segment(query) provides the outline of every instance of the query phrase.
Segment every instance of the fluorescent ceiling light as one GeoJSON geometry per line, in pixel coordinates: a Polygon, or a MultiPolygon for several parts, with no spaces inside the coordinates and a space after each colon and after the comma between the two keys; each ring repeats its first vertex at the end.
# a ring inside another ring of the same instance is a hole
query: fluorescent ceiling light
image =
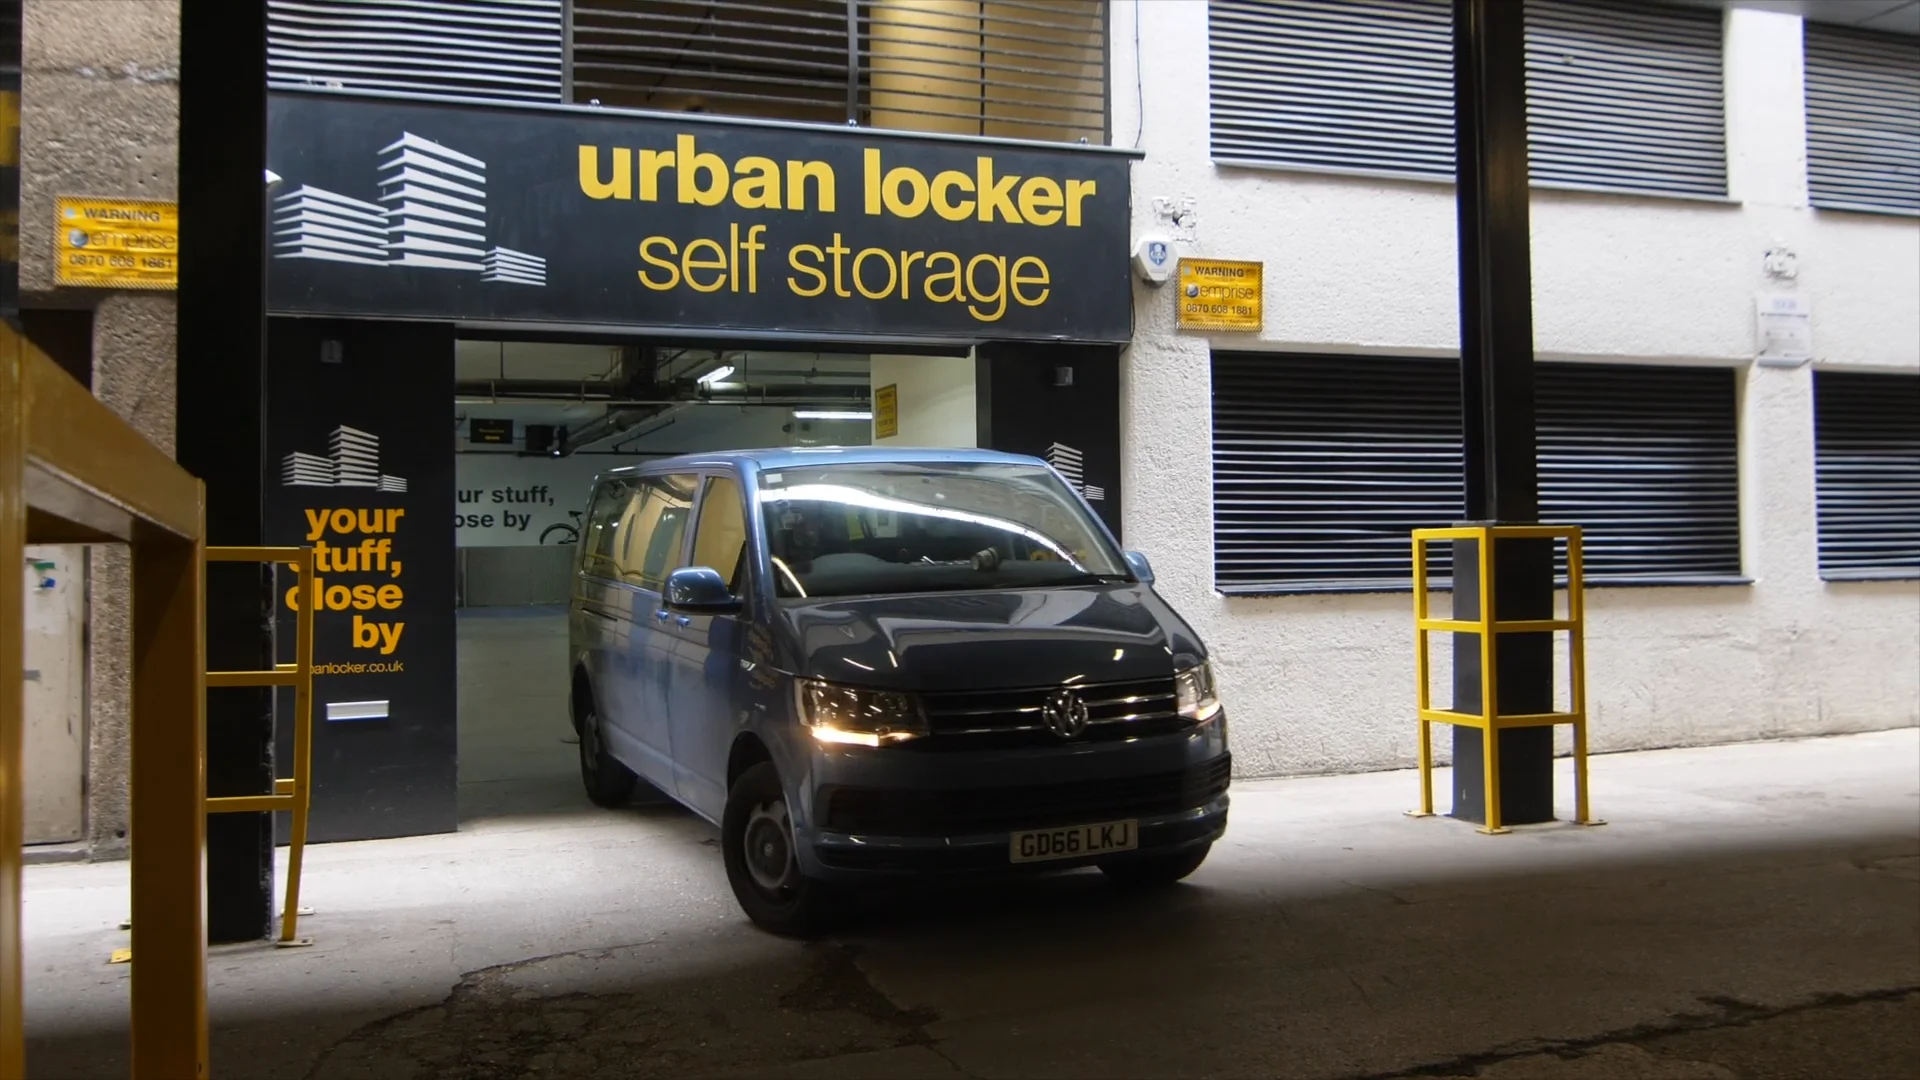
{"type": "Polygon", "coordinates": [[[722,365],[698,377],[697,381],[702,384],[711,385],[725,379],[733,374],[735,370],[734,365],[722,365]]]}
{"type": "Polygon", "coordinates": [[[871,411],[835,410],[795,410],[792,415],[797,419],[810,420],[866,421],[872,419],[871,411]]]}

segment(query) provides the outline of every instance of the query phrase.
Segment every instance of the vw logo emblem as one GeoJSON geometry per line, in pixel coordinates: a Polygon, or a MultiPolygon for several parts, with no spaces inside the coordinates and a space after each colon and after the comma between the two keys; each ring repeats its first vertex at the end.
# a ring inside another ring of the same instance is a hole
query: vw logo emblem
{"type": "Polygon", "coordinates": [[[1071,690],[1061,690],[1052,695],[1043,706],[1042,715],[1047,728],[1062,739],[1071,739],[1081,734],[1087,726],[1089,717],[1086,703],[1071,690]]]}

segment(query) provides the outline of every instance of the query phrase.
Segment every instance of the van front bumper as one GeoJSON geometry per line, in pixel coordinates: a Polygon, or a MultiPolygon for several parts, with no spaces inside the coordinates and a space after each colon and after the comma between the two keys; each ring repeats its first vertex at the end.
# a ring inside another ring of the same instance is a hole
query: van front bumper
{"type": "Polygon", "coordinates": [[[974,787],[878,786],[827,783],[816,788],[811,823],[800,831],[802,872],[826,880],[895,875],[1061,870],[1112,860],[1173,852],[1209,843],[1224,834],[1228,814],[1231,759],[1223,750],[1207,760],[1178,762],[1176,769],[1072,776],[1022,784],[999,783],[974,787]],[[1016,865],[1010,855],[1014,833],[1126,820],[1137,823],[1137,850],[1016,865]]]}

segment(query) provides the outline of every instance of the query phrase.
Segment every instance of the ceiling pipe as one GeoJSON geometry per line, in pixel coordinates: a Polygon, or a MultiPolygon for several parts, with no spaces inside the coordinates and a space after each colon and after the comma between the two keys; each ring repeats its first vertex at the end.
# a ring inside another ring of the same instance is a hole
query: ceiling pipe
{"type": "MultiPolygon", "coordinates": [[[[770,396],[745,398],[721,397],[690,399],[591,399],[584,403],[613,409],[679,405],[742,408],[764,407],[827,406],[868,407],[871,399],[863,395],[830,394],[815,396],[770,396]]],[[[482,399],[458,398],[455,404],[467,407],[497,405],[503,407],[519,405],[550,405],[577,403],[576,399],[564,397],[520,396],[482,399]]]]}
{"type": "Polygon", "coordinates": [[[694,402],[718,402],[746,404],[779,399],[809,400],[825,397],[866,400],[869,396],[863,387],[845,385],[823,386],[749,386],[740,390],[731,389],[719,390],[699,386],[674,395],[634,396],[618,393],[611,389],[587,392],[517,387],[496,392],[489,384],[461,384],[456,386],[456,403],[474,405],[491,403],[508,404],[518,401],[549,403],[567,402],[613,406],[694,402]]]}
{"type": "Polygon", "coordinates": [[[644,422],[673,408],[674,404],[661,404],[630,409],[612,410],[569,433],[560,456],[569,456],[626,434],[644,422]]]}

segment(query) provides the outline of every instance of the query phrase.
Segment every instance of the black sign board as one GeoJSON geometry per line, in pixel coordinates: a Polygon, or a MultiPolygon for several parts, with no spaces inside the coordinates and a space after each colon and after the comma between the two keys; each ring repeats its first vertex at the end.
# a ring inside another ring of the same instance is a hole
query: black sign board
{"type": "MultiPolygon", "coordinates": [[[[456,672],[454,612],[454,459],[443,428],[423,420],[442,413],[453,394],[453,327],[272,319],[268,331],[267,447],[272,468],[265,494],[267,543],[316,548],[316,580],[304,583],[283,569],[276,589],[281,660],[291,659],[297,604],[315,603],[312,841],[354,840],[449,831],[457,827],[456,672]],[[322,361],[327,341],[340,341],[339,362],[322,361]]],[[[291,692],[282,692],[277,760],[291,762],[291,692]]]]}
{"type": "Polygon", "coordinates": [[[285,179],[273,198],[269,307],[277,313],[603,326],[665,331],[735,331],[838,338],[1124,342],[1131,337],[1129,153],[1098,148],[995,142],[566,107],[479,107],[307,92],[277,92],[270,98],[269,168],[285,179]]]}
{"type": "Polygon", "coordinates": [[[514,442],[514,421],[510,418],[476,418],[471,419],[469,425],[469,441],[476,444],[508,445],[514,442]]]}

